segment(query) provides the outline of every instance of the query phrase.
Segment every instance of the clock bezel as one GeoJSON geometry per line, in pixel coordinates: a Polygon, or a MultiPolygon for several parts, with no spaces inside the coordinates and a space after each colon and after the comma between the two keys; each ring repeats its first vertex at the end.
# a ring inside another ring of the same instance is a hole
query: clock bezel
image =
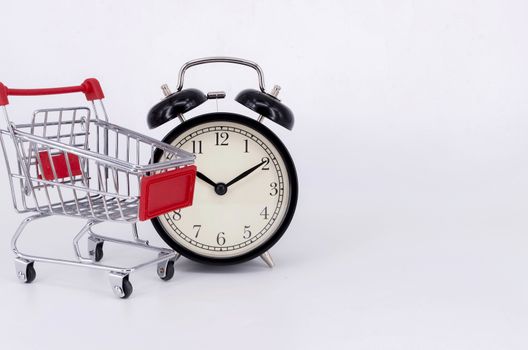
{"type": "MultiPolygon", "coordinates": [[[[152,219],[151,222],[161,238],[173,249],[185,257],[197,262],[213,265],[229,265],[241,263],[251,260],[261,255],[273,247],[283,235],[289,226],[295,212],[298,198],[298,182],[296,169],[291,156],[289,152],[282,142],[269,128],[253,119],[239,114],[226,112],[215,112],[201,115],[192,118],[178,125],[174,128],[164,137],[162,141],[170,144],[179,136],[191,129],[202,124],[213,122],[232,122],[253,129],[263,135],[276,149],[284,162],[290,185],[290,200],[283,221],[273,234],[265,242],[246,253],[236,256],[223,258],[206,256],[197,253],[181,245],[172,238],[166,231],[157,217],[152,219]]],[[[154,162],[157,162],[163,154],[162,150],[156,149],[154,156],[154,162]]]]}

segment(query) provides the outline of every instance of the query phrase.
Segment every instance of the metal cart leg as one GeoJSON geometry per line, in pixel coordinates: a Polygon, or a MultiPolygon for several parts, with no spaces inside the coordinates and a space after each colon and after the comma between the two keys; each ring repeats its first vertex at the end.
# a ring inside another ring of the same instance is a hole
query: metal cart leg
{"type": "Polygon", "coordinates": [[[134,239],[137,243],[143,244],[148,246],[149,245],[149,241],[147,240],[141,240],[139,237],[138,231],[137,229],[137,225],[138,224],[134,223],[132,225],[132,235],[134,239]]]}
{"type": "Polygon", "coordinates": [[[178,256],[173,250],[149,245],[147,241],[140,240],[137,236],[137,230],[132,232],[135,240],[124,240],[100,235],[96,234],[92,231],[92,227],[100,222],[91,220],[86,223],[79,233],[77,233],[73,240],[74,251],[77,259],[75,260],[60,259],[26,254],[21,252],[17,246],[17,242],[28,223],[41,218],[50,216],[46,214],[38,214],[29,217],[23,220],[17,229],[11,241],[12,249],[16,256],[15,261],[15,269],[18,279],[25,283],[30,283],[35,279],[36,275],[34,267],[34,262],[42,262],[84,267],[108,271],[110,281],[114,294],[121,298],[128,298],[131,294],[133,290],[132,285],[129,280],[129,274],[138,269],[152,265],[157,265],[157,274],[161,279],[166,281],[171,279],[174,274],[174,263],[178,256]],[[127,245],[150,250],[157,253],[157,257],[134,266],[126,267],[115,266],[97,263],[102,257],[102,246],[105,241],[118,244],[127,245]],[[80,254],[79,243],[80,239],[88,233],[88,240],[89,254],[91,258],[85,258],[80,254]]]}
{"type": "Polygon", "coordinates": [[[15,233],[12,238],[11,242],[11,246],[14,253],[19,257],[23,257],[25,255],[21,253],[20,252],[17,247],[17,242],[23,231],[27,225],[28,224],[34,220],[35,220],[46,217],[49,215],[40,214],[36,214],[28,217],[23,220],[15,232],[15,233]]]}
{"type": "Polygon", "coordinates": [[[74,237],[73,242],[74,251],[79,261],[84,262],[91,262],[92,260],[93,259],[83,257],[80,252],[79,244],[78,244],[80,239],[86,234],[89,233],[91,228],[96,222],[92,221],[88,221],[78,234],[74,237]]]}
{"type": "Polygon", "coordinates": [[[30,259],[22,254],[20,252],[17,247],[17,242],[27,224],[37,219],[42,218],[48,215],[37,214],[26,218],[20,224],[12,238],[11,242],[11,246],[13,251],[17,257],[15,260],[15,269],[16,275],[19,280],[24,283],[29,283],[33,282],[36,277],[36,272],[34,268],[34,260],[30,259]]]}

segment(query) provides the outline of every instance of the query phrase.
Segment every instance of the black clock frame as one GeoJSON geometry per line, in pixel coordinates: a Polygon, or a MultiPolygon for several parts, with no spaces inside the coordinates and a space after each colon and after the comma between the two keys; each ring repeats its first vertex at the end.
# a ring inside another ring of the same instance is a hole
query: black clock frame
{"type": "MultiPolygon", "coordinates": [[[[157,218],[151,219],[152,223],[159,235],[169,246],[182,255],[194,261],[206,264],[217,265],[228,265],[242,263],[253,259],[261,255],[270,249],[283,235],[291,222],[296,208],[298,196],[298,182],[296,169],[291,156],[287,149],[277,136],[267,127],[253,119],[239,114],[224,112],[216,112],[197,116],[180,124],[173,129],[164,137],[162,141],[170,144],[179,136],[194,127],[209,122],[231,122],[240,124],[253,129],[262,134],[272,143],[280,154],[286,166],[290,185],[290,200],[287,211],[281,224],[272,236],[262,244],[253,250],[238,256],[226,258],[219,258],[209,257],[198,254],[179,244],[167,233],[157,218]]],[[[156,149],[154,156],[154,162],[158,162],[163,153],[162,149],[156,149]]]]}

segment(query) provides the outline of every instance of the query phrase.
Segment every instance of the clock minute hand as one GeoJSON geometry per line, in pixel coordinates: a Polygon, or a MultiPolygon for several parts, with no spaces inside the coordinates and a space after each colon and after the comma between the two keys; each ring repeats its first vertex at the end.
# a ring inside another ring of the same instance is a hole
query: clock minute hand
{"type": "Polygon", "coordinates": [[[214,182],[202,173],[198,171],[197,172],[196,174],[199,179],[200,179],[214,187],[216,187],[216,183],[214,182]]]}
{"type": "Polygon", "coordinates": [[[247,176],[258,168],[266,162],[264,161],[260,162],[260,163],[245,171],[230,181],[226,184],[226,187],[228,187],[233,184],[247,176]]]}

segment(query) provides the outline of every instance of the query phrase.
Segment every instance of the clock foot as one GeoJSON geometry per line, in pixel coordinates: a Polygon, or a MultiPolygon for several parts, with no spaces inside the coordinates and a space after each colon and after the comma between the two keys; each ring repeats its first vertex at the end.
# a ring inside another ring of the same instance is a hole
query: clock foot
{"type": "Polygon", "coordinates": [[[181,254],[180,254],[176,252],[175,251],[175,256],[173,260],[175,263],[181,256],[181,254]]]}
{"type": "Polygon", "coordinates": [[[269,251],[268,251],[260,255],[260,256],[264,262],[268,265],[269,268],[273,268],[274,266],[274,262],[269,251]]]}

